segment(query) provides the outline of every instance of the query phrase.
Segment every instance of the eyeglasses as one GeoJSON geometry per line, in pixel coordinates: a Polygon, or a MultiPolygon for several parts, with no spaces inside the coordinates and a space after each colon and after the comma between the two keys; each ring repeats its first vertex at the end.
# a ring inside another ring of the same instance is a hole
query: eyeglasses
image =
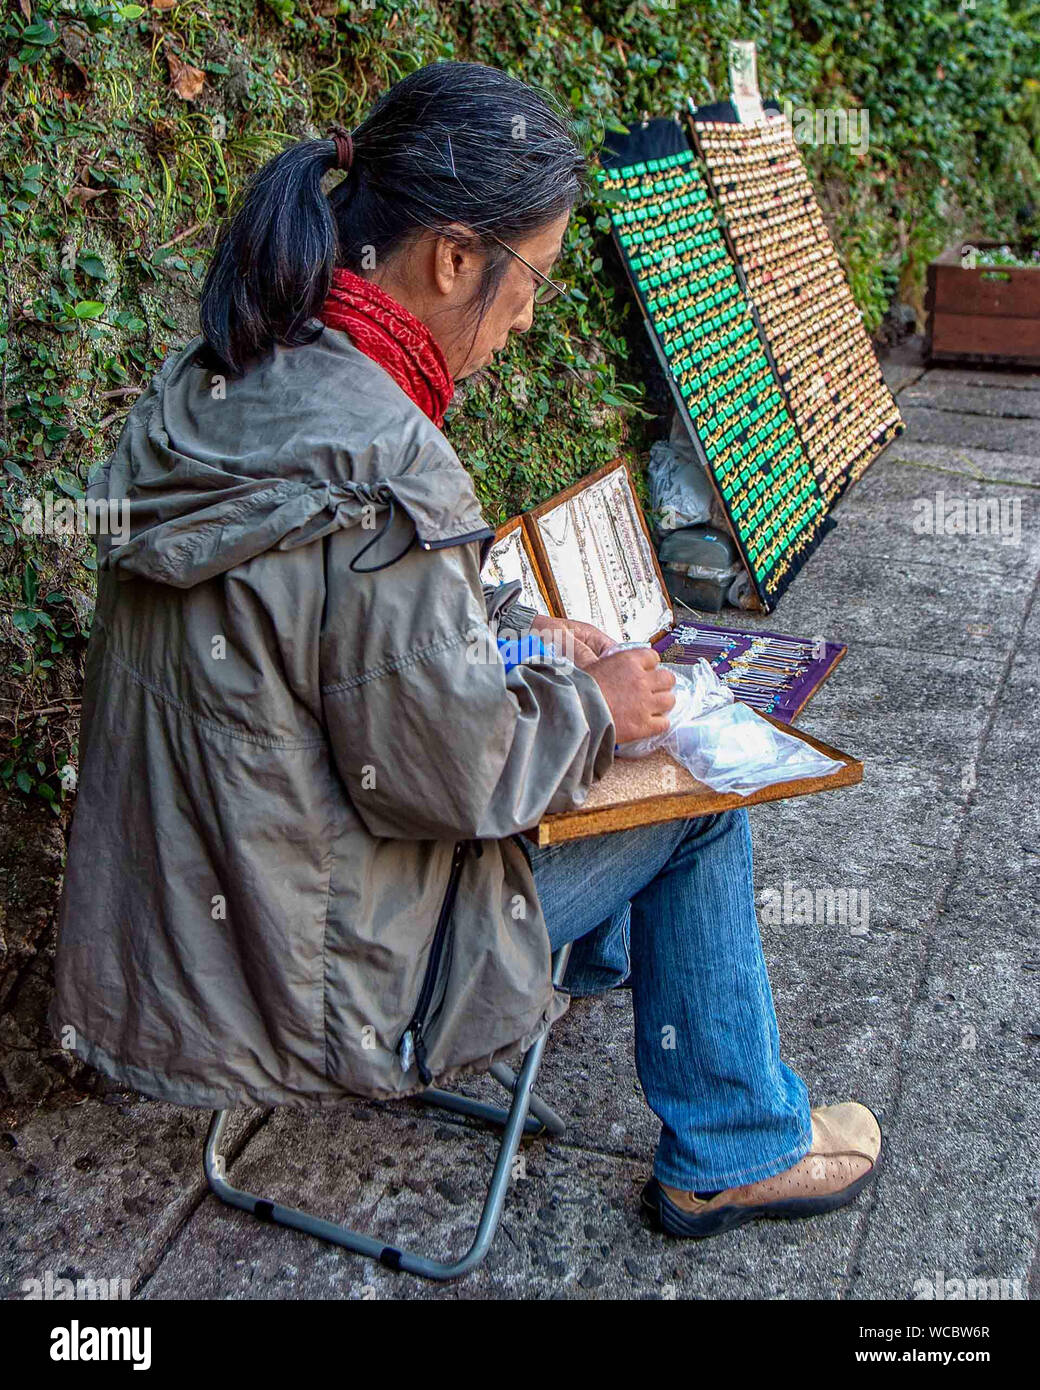
{"type": "Polygon", "coordinates": [[[529,262],[514,249],[494,235],[489,233],[491,239],[501,246],[528,268],[542,282],[536,289],[534,295],[534,303],[541,305],[547,304],[560,295],[570,298],[566,286],[562,283],[553,281],[529,262]]]}

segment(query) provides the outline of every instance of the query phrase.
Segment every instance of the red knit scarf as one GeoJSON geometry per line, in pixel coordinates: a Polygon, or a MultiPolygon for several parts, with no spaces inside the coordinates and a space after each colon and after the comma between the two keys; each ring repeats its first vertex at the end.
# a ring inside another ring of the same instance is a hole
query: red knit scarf
{"type": "Polygon", "coordinates": [[[442,352],[427,327],[417,318],[377,285],[346,269],[338,268],[333,272],[331,289],[319,316],[327,326],[346,332],[356,347],[385,369],[406,394],[440,428],[454,392],[454,384],[442,352]]]}

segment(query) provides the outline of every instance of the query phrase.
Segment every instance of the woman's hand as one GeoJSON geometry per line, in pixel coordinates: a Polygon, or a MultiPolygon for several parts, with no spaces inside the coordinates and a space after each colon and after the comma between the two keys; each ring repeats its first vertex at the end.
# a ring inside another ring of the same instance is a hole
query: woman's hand
{"type": "Polygon", "coordinates": [[[623,743],[665,732],[668,727],[668,714],[675,705],[675,675],[661,668],[660,656],[652,648],[631,648],[606,656],[618,643],[593,625],[581,621],[536,615],[531,629],[592,676],[600,687],[614,720],[617,743],[623,743]]]}
{"type": "Polygon", "coordinates": [[[595,661],[587,671],[600,687],[613,716],[617,742],[621,744],[666,732],[669,725],[668,715],[675,704],[675,674],[662,668],[659,654],[650,648],[631,648],[595,661]]]}
{"type": "Polygon", "coordinates": [[[616,644],[615,640],[592,625],[581,621],[536,614],[530,629],[538,633],[544,641],[553,643],[561,655],[565,655],[579,668],[588,669],[616,644]]]}

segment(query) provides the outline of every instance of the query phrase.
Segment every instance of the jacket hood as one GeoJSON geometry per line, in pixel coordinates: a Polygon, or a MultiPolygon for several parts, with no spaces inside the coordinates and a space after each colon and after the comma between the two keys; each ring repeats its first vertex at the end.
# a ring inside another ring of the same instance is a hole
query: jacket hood
{"type": "MultiPolygon", "coordinates": [[[[469,478],[445,437],[381,368],[357,350],[346,335],[326,328],[311,345],[276,349],[238,379],[215,375],[196,361],[200,337],[170,359],[132,409],[114,453],[89,482],[87,497],[109,520],[97,533],[99,567],[186,589],[236,567],[270,549],[288,550],[315,542],[339,529],[392,522],[398,512],[406,513],[420,545],[429,549],[491,537],[469,478]]],[[[391,559],[401,545],[389,541],[385,550],[375,543],[370,564],[391,559]]]]}

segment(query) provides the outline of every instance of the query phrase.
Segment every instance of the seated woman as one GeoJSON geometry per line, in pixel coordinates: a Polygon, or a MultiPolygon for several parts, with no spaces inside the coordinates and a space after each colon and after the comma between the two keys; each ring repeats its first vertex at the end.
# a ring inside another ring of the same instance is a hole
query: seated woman
{"type": "Polygon", "coordinates": [[[90,497],[125,507],[129,540],[99,536],[99,594],[87,665],[79,796],[68,857],[53,1022],[83,1058],[124,1084],[165,1101],[219,1109],[236,1103],[326,1105],[350,1096],[394,1098],[528,1047],[567,1006],[550,981],[550,949],[577,942],[567,983],[578,994],[631,981],[638,1078],[663,1128],[644,1202],[671,1235],[706,1236],[755,1217],[821,1213],[851,1200],[872,1176],[881,1145],[877,1120],[858,1103],[810,1110],[804,1083],[783,1061],[754,909],[750,836],[744,810],[531,851],[519,834],[547,813],[575,807],[611,764],[615,743],[660,732],[673,703],[672,680],[649,649],[605,655],[611,640],[586,624],[568,624],[573,661],[526,643],[525,661],[507,667],[494,640],[542,627],[509,586],[484,593],[479,577],[483,544],[492,538],[468,475],[440,429],[455,381],[481,369],[560,287],[550,278],[586,169],[562,116],[543,96],[493,68],[444,62],[415,72],[385,94],[353,135],[299,142],[260,169],[216,250],[201,301],[202,336],[168,360],[132,410],[114,455],[91,484],[90,497]],[[336,168],[345,174],[327,196],[322,178],[336,168]]]}

